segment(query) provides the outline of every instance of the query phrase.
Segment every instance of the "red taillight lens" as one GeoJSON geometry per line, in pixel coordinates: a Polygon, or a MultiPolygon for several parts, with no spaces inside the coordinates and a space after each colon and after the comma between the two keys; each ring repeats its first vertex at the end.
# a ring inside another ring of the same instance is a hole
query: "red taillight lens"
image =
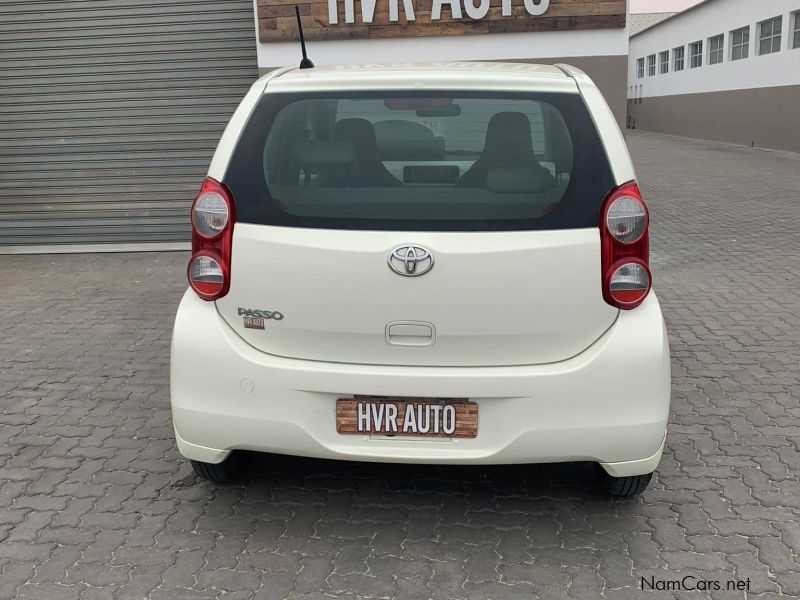
{"type": "Polygon", "coordinates": [[[191,216],[192,228],[192,256],[187,269],[187,274],[190,285],[200,298],[211,301],[221,298],[228,292],[230,285],[230,265],[233,228],[235,220],[233,199],[226,187],[211,178],[206,178],[198,195],[193,204],[191,216]]]}
{"type": "Polygon", "coordinates": [[[648,265],[649,257],[649,214],[637,184],[631,181],[611,191],[603,203],[600,226],[601,237],[602,290],[605,301],[611,305],[621,309],[631,309],[641,305],[651,288],[651,276],[648,265]]]}

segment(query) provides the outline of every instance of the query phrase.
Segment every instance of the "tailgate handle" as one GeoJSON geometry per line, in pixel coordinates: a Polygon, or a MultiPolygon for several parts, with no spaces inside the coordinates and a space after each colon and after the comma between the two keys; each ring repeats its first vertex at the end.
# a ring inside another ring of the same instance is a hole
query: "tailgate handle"
{"type": "Polygon", "coordinates": [[[386,341],[390,346],[411,347],[420,347],[431,346],[435,341],[435,329],[432,323],[413,321],[395,321],[387,324],[385,331],[386,341]]]}

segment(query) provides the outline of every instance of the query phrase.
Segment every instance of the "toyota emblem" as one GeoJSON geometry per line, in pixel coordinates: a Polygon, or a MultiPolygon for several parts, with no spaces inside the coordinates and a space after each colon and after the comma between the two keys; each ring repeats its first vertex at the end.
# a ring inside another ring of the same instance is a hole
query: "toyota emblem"
{"type": "Polygon", "coordinates": [[[423,275],[432,269],[434,262],[432,253],[424,247],[412,245],[404,245],[394,248],[391,252],[388,258],[389,267],[396,273],[403,276],[411,277],[423,275]]]}

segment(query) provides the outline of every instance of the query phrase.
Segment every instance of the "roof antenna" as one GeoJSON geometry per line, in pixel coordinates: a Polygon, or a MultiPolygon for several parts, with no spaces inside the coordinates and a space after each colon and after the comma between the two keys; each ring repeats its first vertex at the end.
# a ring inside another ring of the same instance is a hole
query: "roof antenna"
{"type": "Polygon", "coordinates": [[[298,6],[295,4],[295,11],[303,58],[300,63],[299,68],[302,69],[312,68],[316,65],[307,57],[305,42],[301,20],[298,6]]]}

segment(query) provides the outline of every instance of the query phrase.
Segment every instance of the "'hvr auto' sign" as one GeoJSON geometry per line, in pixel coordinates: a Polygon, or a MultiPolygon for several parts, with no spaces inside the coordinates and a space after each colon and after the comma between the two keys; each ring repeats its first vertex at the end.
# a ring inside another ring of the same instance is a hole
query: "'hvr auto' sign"
{"type": "MultiPolygon", "coordinates": [[[[491,4],[490,0],[463,0],[463,13],[462,10],[462,0],[433,0],[430,9],[430,21],[441,21],[443,5],[448,7],[453,20],[462,19],[465,12],[468,18],[477,20],[485,18],[488,14],[491,4]]],[[[355,0],[328,0],[328,21],[330,25],[339,23],[338,14],[340,4],[344,5],[345,23],[356,23],[355,0]]],[[[388,0],[389,22],[397,22],[399,18],[399,10],[401,1],[405,19],[409,22],[416,20],[413,0],[388,0]]],[[[544,14],[549,8],[550,0],[524,0],[525,9],[530,15],[537,16],[544,14]]],[[[360,4],[361,10],[360,16],[363,23],[372,23],[374,17],[377,0],[361,0],[360,4]]],[[[512,0],[502,0],[501,7],[501,16],[512,16],[512,0]]]]}
{"type": "Polygon", "coordinates": [[[620,28],[625,26],[626,0],[258,0],[259,32],[261,42],[286,42],[298,39],[294,8],[296,4],[299,8],[306,38],[312,40],[439,36],[473,34],[585,29],[620,28]]]}

